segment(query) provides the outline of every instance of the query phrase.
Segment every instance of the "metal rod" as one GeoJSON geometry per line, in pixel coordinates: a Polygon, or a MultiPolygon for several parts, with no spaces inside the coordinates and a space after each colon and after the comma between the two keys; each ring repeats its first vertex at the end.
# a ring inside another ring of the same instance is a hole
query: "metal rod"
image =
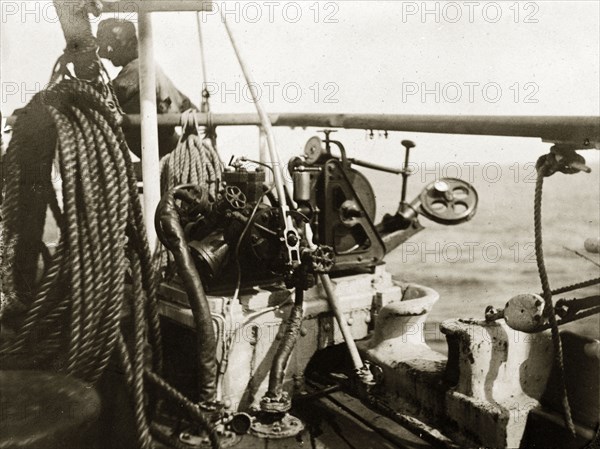
{"type": "Polygon", "coordinates": [[[207,73],[206,61],[204,49],[204,44],[202,32],[202,27],[201,12],[197,12],[196,16],[198,37],[199,42],[200,58],[202,74],[201,105],[201,112],[210,112],[210,96],[207,87],[208,80],[207,73]]]}
{"type": "Polygon", "coordinates": [[[204,49],[204,44],[202,32],[201,16],[201,12],[198,12],[196,16],[197,22],[198,37],[199,41],[200,54],[202,73],[203,79],[203,83],[207,83],[207,76],[206,61],[204,49]]]}
{"type": "Polygon", "coordinates": [[[400,203],[402,208],[406,205],[407,183],[410,176],[409,169],[410,147],[406,147],[405,152],[405,159],[402,174],[402,180],[401,199],[400,203]]]}
{"type": "Polygon", "coordinates": [[[356,165],[375,170],[393,174],[401,174],[405,171],[402,169],[400,169],[389,167],[384,166],[366,161],[361,160],[353,158],[349,158],[348,161],[356,165]]]}
{"type": "Polygon", "coordinates": [[[144,216],[149,245],[152,251],[155,247],[157,238],[154,226],[154,217],[157,206],[160,200],[160,183],[154,181],[160,178],[160,173],[158,139],[158,129],[156,95],[156,76],[153,47],[152,23],[150,13],[140,11],[138,19],[139,37],[140,79],[140,113],[141,121],[142,165],[142,177],[144,184],[144,216]]]}
{"type": "MultiPolygon", "coordinates": [[[[319,127],[353,129],[385,129],[392,131],[450,134],[502,136],[540,138],[549,142],[567,142],[581,145],[580,149],[594,148],[594,145],[600,145],[600,117],[588,116],[458,116],[389,114],[391,115],[365,114],[286,113],[273,113],[268,115],[272,127],[319,127]]],[[[212,114],[211,121],[214,126],[262,126],[259,115],[249,113],[239,114],[212,114]]],[[[180,114],[163,114],[158,117],[159,126],[177,126],[180,122],[180,114]]],[[[139,127],[141,116],[132,114],[124,118],[124,127],[139,127]]],[[[209,121],[208,113],[195,113],[199,125],[207,125],[209,121]]],[[[12,126],[17,118],[13,115],[7,118],[7,124],[12,126]]]]}
{"type": "Polygon", "coordinates": [[[357,370],[362,370],[364,366],[351,332],[340,306],[333,284],[328,274],[320,274],[319,277],[326,292],[329,305],[336,318],[338,324],[351,356],[354,367],[357,370]]]}

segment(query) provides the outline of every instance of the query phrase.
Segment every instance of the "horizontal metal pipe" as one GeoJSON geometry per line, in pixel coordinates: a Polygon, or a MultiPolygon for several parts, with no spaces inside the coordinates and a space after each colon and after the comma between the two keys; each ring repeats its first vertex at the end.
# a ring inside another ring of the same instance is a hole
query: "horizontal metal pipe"
{"type": "MultiPolygon", "coordinates": [[[[269,115],[272,126],[285,127],[315,127],[355,129],[369,129],[395,131],[448,134],[504,136],[540,138],[550,142],[571,143],[579,149],[593,148],[600,143],[600,117],[596,116],[459,116],[437,115],[361,114],[288,113],[274,113],[269,115]]],[[[257,114],[250,113],[228,114],[216,114],[196,113],[199,125],[226,126],[260,126],[261,122],[257,114]]],[[[180,114],[163,114],[158,117],[159,126],[177,126],[180,122],[180,114]]],[[[140,127],[140,115],[129,115],[124,118],[123,127],[140,127]]],[[[8,117],[8,125],[14,124],[15,117],[8,117]]]]}
{"type": "Polygon", "coordinates": [[[208,0],[120,0],[103,0],[103,12],[120,13],[134,13],[142,10],[146,12],[189,11],[213,11],[213,2],[208,0]]]}

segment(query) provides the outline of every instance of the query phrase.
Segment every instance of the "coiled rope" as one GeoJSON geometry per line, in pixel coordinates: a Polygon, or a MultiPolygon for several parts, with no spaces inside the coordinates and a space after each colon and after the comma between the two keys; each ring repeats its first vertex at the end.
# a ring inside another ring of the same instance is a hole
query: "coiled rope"
{"type": "MultiPolygon", "coordinates": [[[[160,352],[161,342],[156,297],[155,271],[146,236],[134,172],[127,144],[120,126],[120,110],[108,85],[66,78],[37,94],[17,121],[6,158],[8,184],[2,210],[4,221],[4,270],[2,287],[7,298],[14,298],[25,310],[15,327],[16,333],[13,338],[3,340],[0,349],[3,366],[58,370],[94,384],[101,377],[115,351],[130,390],[139,448],[148,449],[153,445],[146,414],[144,376],[148,376],[172,397],[172,389],[146,366],[146,356],[151,356],[153,371],[160,372],[162,361],[160,352]],[[33,279],[22,282],[18,261],[25,243],[33,237],[41,244],[43,221],[49,206],[61,230],[60,240],[38,283],[33,279]],[[50,183],[50,171],[44,172],[45,163],[53,159],[56,150],[60,168],[63,202],[62,208],[50,183]],[[128,345],[121,329],[121,316],[128,311],[133,317],[132,344],[128,345]],[[53,123],[56,136],[36,136],[35,131],[40,122],[53,123]],[[39,226],[32,230],[23,225],[31,218],[32,210],[43,218],[34,220],[39,226]],[[34,285],[30,297],[18,284],[34,285]],[[146,338],[151,342],[152,351],[146,355],[146,338]],[[31,177],[29,173],[43,173],[41,177],[31,177]],[[129,278],[130,290],[125,285],[129,278]]],[[[174,395],[196,421],[209,430],[214,448],[219,445],[198,407],[181,395],[174,395]]]]}
{"type": "Polygon", "coordinates": [[[181,123],[183,130],[182,134],[175,149],[161,159],[161,192],[165,192],[177,186],[185,184],[193,184],[202,186],[207,189],[214,199],[219,191],[222,177],[223,164],[209,137],[202,139],[199,134],[195,111],[189,110],[182,114],[181,123]]]}

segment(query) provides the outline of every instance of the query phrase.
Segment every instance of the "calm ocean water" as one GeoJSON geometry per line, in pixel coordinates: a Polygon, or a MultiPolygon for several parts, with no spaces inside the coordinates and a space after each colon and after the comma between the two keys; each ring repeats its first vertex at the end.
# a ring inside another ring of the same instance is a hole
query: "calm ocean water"
{"type": "MultiPolygon", "coordinates": [[[[388,270],[398,278],[430,286],[438,291],[441,297],[430,315],[430,322],[438,322],[450,318],[463,317],[482,318],[486,305],[502,307],[509,298],[521,293],[541,291],[534,252],[533,209],[535,181],[535,171],[532,163],[518,166],[437,166],[419,167],[409,182],[409,200],[415,197],[423,186],[433,181],[437,176],[457,176],[472,182],[479,194],[479,206],[477,214],[470,222],[456,226],[442,226],[421,217],[421,223],[427,228],[403,246],[387,256],[388,270]]],[[[576,250],[599,262],[600,256],[584,252],[583,243],[586,238],[600,236],[600,168],[595,165],[591,174],[566,175],[559,173],[545,180],[543,206],[544,251],[551,287],[555,288],[600,276],[600,268],[564,248],[576,250]]],[[[395,211],[400,197],[400,177],[367,171],[377,196],[379,218],[383,213],[395,211]]],[[[596,316],[569,327],[596,337],[600,336],[600,317],[596,316]]],[[[568,298],[600,294],[600,288],[596,286],[577,292],[564,294],[568,298]]]]}

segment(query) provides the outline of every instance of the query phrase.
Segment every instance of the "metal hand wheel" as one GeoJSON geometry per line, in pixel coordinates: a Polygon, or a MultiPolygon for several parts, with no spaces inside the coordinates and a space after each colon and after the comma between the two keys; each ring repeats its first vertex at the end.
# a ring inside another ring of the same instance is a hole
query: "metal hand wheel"
{"type": "Polygon", "coordinates": [[[244,209],[247,203],[246,195],[242,192],[240,188],[236,186],[226,186],[224,193],[224,197],[226,201],[231,208],[235,210],[240,210],[244,209]]]}
{"type": "Polygon", "coordinates": [[[474,187],[465,181],[454,178],[443,178],[428,185],[421,194],[419,198],[421,211],[426,217],[435,222],[446,225],[456,225],[468,221],[475,215],[478,203],[478,195],[474,187]]]}

